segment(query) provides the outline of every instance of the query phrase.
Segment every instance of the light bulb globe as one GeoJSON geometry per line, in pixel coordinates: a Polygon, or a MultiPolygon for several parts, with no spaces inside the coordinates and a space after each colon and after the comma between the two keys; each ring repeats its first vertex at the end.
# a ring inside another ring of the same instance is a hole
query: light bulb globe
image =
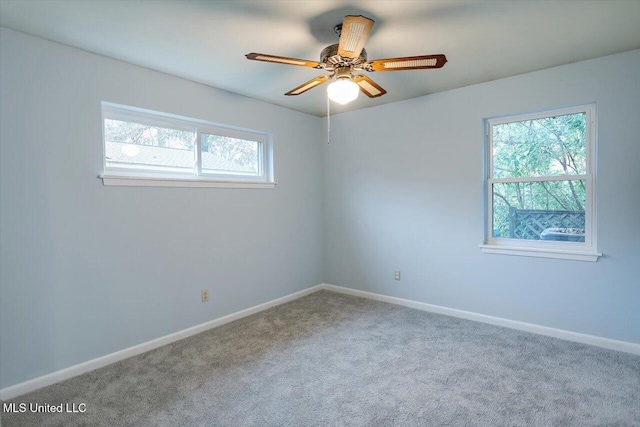
{"type": "Polygon", "coordinates": [[[343,105],[353,101],[358,97],[359,91],[359,87],[356,83],[351,80],[347,78],[340,78],[333,82],[327,87],[327,91],[329,99],[333,101],[343,105]]]}

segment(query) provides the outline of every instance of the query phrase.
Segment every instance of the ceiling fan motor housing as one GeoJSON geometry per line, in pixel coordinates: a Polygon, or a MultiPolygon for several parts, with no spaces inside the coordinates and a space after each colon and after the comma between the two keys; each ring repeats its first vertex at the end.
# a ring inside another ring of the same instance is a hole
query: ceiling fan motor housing
{"type": "Polygon", "coordinates": [[[340,67],[335,70],[334,75],[336,80],[344,78],[348,79],[352,79],[351,69],[347,67],[340,67]]]}
{"type": "Polygon", "coordinates": [[[334,65],[347,65],[345,64],[340,64],[345,61],[363,63],[367,61],[367,51],[363,48],[357,60],[347,59],[349,58],[343,58],[338,55],[338,48],[339,44],[332,44],[323,49],[320,55],[320,62],[322,63],[334,65]]]}

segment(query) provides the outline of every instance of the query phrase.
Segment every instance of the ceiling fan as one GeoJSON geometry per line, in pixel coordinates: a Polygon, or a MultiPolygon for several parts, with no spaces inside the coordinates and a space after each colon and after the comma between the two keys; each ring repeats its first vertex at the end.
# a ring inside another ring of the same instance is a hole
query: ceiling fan
{"type": "Polygon", "coordinates": [[[334,80],[328,87],[327,91],[330,99],[341,104],[345,104],[357,98],[359,90],[372,99],[388,93],[384,89],[367,76],[357,73],[362,71],[373,72],[441,68],[447,61],[446,57],[442,54],[369,60],[364,46],[375,23],[374,20],[362,16],[346,15],[342,23],[334,28],[339,37],[339,43],[328,46],[320,53],[320,62],[294,58],[255,53],[246,54],[247,59],[261,61],[320,69],[331,72],[329,74],[316,77],[288,92],[284,95],[291,96],[299,95],[330,80],[334,80]]]}

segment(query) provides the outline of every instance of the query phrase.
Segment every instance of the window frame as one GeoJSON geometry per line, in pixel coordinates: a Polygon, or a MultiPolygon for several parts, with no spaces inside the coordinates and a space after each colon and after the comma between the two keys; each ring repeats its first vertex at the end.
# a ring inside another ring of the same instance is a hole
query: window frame
{"type": "Polygon", "coordinates": [[[176,115],[105,102],[102,102],[102,141],[103,173],[99,176],[105,185],[145,186],[242,188],[274,188],[276,184],[273,171],[273,148],[272,137],[269,133],[220,124],[176,115]],[[127,168],[107,166],[106,152],[105,123],[108,119],[194,132],[194,163],[192,172],[166,171],[139,168],[127,168]],[[226,173],[202,172],[202,138],[203,134],[224,136],[258,142],[258,174],[226,173]]]}
{"type": "Polygon", "coordinates": [[[595,175],[596,169],[596,104],[591,104],[572,107],[547,110],[538,112],[485,119],[485,174],[484,178],[485,230],[484,244],[480,245],[484,253],[566,259],[588,261],[596,261],[601,254],[597,252],[595,175]],[[493,236],[493,184],[515,182],[534,182],[571,181],[584,180],[586,185],[585,196],[585,242],[546,241],[540,240],[516,239],[493,236]],[[585,113],[586,170],[584,174],[522,177],[502,178],[493,178],[493,127],[496,125],[580,113],[585,113]]]}

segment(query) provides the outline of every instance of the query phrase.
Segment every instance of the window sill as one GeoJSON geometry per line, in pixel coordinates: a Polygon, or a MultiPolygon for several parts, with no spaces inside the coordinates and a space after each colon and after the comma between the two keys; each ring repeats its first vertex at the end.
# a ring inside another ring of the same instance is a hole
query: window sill
{"type": "Polygon", "coordinates": [[[493,245],[480,245],[480,247],[484,253],[518,256],[523,256],[545,258],[566,259],[570,260],[596,262],[601,255],[603,254],[595,252],[585,251],[567,250],[551,248],[514,247],[509,247],[493,245]]]}
{"type": "Polygon", "coordinates": [[[99,176],[105,186],[127,186],[160,187],[184,187],[207,188],[234,188],[257,189],[272,189],[276,187],[276,182],[240,181],[226,181],[208,178],[199,177],[189,178],[184,177],[144,176],[135,176],[106,173],[99,176]]]}

